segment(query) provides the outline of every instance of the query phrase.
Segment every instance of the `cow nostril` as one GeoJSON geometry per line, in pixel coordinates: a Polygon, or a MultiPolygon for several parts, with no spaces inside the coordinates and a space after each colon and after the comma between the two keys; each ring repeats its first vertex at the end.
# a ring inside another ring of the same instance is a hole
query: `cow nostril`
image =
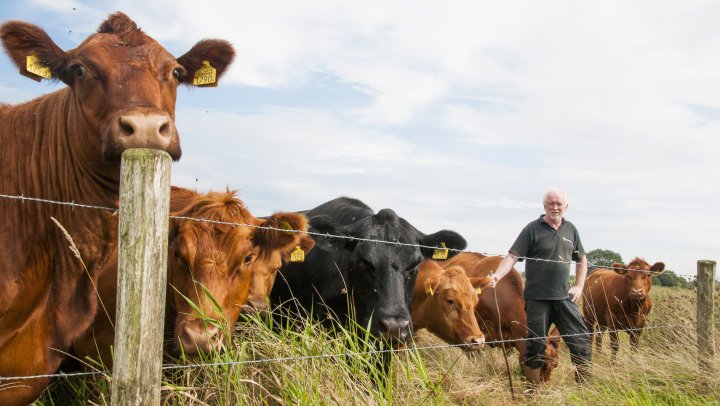
{"type": "Polygon", "coordinates": [[[124,135],[128,136],[132,136],[134,134],[135,130],[133,125],[128,121],[123,118],[122,117],[119,121],[119,127],[123,134],[124,135]]]}
{"type": "Polygon", "coordinates": [[[162,123],[159,129],[159,134],[165,136],[167,136],[169,132],[169,121],[164,121],[166,122],[162,123]]]}

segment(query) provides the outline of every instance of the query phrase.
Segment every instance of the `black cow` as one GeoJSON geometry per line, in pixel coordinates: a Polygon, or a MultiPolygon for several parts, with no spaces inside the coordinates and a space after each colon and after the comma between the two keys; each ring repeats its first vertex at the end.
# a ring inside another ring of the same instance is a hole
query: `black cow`
{"type": "Polygon", "coordinates": [[[426,236],[390,209],[384,209],[376,213],[360,200],[341,196],[306,212],[310,222],[310,232],[344,236],[356,238],[319,237],[313,234],[316,241],[315,248],[307,254],[304,262],[289,262],[282,267],[271,292],[270,299],[273,306],[289,306],[296,311],[300,309],[291,303],[298,305],[305,311],[312,309],[313,315],[319,320],[326,321],[330,314],[345,324],[350,320],[348,299],[352,300],[355,313],[354,321],[360,326],[369,328],[370,335],[396,344],[409,338],[411,334],[411,320],[409,308],[419,264],[424,259],[432,257],[435,248],[421,248],[417,246],[439,247],[443,242],[450,250],[449,255],[455,254],[452,249],[463,250],[466,246],[466,240],[454,231],[443,230],[426,236]],[[397,242],[411,245],[399,245],[368,241],[364,239],[397,242]]]}

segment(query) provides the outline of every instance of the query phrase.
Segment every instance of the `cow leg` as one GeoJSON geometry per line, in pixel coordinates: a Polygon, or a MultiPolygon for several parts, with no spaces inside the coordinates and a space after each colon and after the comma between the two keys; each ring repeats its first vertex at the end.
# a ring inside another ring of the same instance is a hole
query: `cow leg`
{"type": "Polygon", "coordinates": [[[619,348],[618,334],[616,330],[610,330],[609,333],[610,339],[610,343],[612,359],[614,360],[616,356],[617,352],[619,348]]]}
{"type": "Polygon", "coordinates": [[[631,330],[629,331],[628,331],[630,339],[631,348],[637,352],[639,339],[641,334],[641,330],[631,330]]]}
{"type": "Polygon", "coordinates": [[[595,344],[597,353],[601,353],[602,351],[602,344],[604,332],[605,328],[599,327],[595,333],[594,332],[595,344]]]}

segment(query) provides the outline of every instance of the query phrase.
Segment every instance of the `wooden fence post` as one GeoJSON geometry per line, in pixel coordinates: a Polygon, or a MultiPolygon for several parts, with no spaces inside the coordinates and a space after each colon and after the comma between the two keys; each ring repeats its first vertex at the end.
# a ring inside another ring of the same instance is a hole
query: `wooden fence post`
{"type": "Polygon", "coordinates": [[[115,345],[111,400],[111,405],[159,405],[161,376],[163,333],[167,271],[168,226],[171,158],[166,152],[152,149],[129,149],[122,154],[120,186],[117,305],[115,331],[115,345]]]}
{"type": "Polygon", "coordinates": [[[712,373],[714,370],[713,362],[715,353],[714,320],[714,305],[715,277],[716,261],[706,260],[698,260],[697,266],[697,339],[699,354],[699,364],[703,374],[712,373]]]}

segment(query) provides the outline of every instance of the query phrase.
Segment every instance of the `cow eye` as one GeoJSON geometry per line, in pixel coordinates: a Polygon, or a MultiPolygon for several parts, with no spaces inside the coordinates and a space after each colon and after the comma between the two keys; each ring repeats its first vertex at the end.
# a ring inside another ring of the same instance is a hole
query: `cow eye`
{"type": "Polygon", "coordinates": [[[183,74],[180,68],[175,68],[174,70],[173,68],[172,74],[173,78],[179,81],[182,78],[183,74]]]}
{"type": "Polygon", "coordinates": [[[246,256],[244,260],[244,265],[248,265],[251,261],[253,257],[252,254],[250,254],[246,256]]]}
{"type": "Polygon", "coordinates": [[[452,299],[446,299],[446,303],[451,306],[453,306],[455,303],[456,302],[452,299]]]}
{"type": "Polygon", "coordinates": [[[180,255],[178,250],[175,250],[174,249],[173,254],[176,259],[180,258],[180,255]]]}
{"type": "Polygon", "coordinates": [[[74,65],[72,69],[74,74],[76,78],[80,78],[84,76],[86,72],[86,68],[83,66],[79,64],[75,65],[74,65]]]}

